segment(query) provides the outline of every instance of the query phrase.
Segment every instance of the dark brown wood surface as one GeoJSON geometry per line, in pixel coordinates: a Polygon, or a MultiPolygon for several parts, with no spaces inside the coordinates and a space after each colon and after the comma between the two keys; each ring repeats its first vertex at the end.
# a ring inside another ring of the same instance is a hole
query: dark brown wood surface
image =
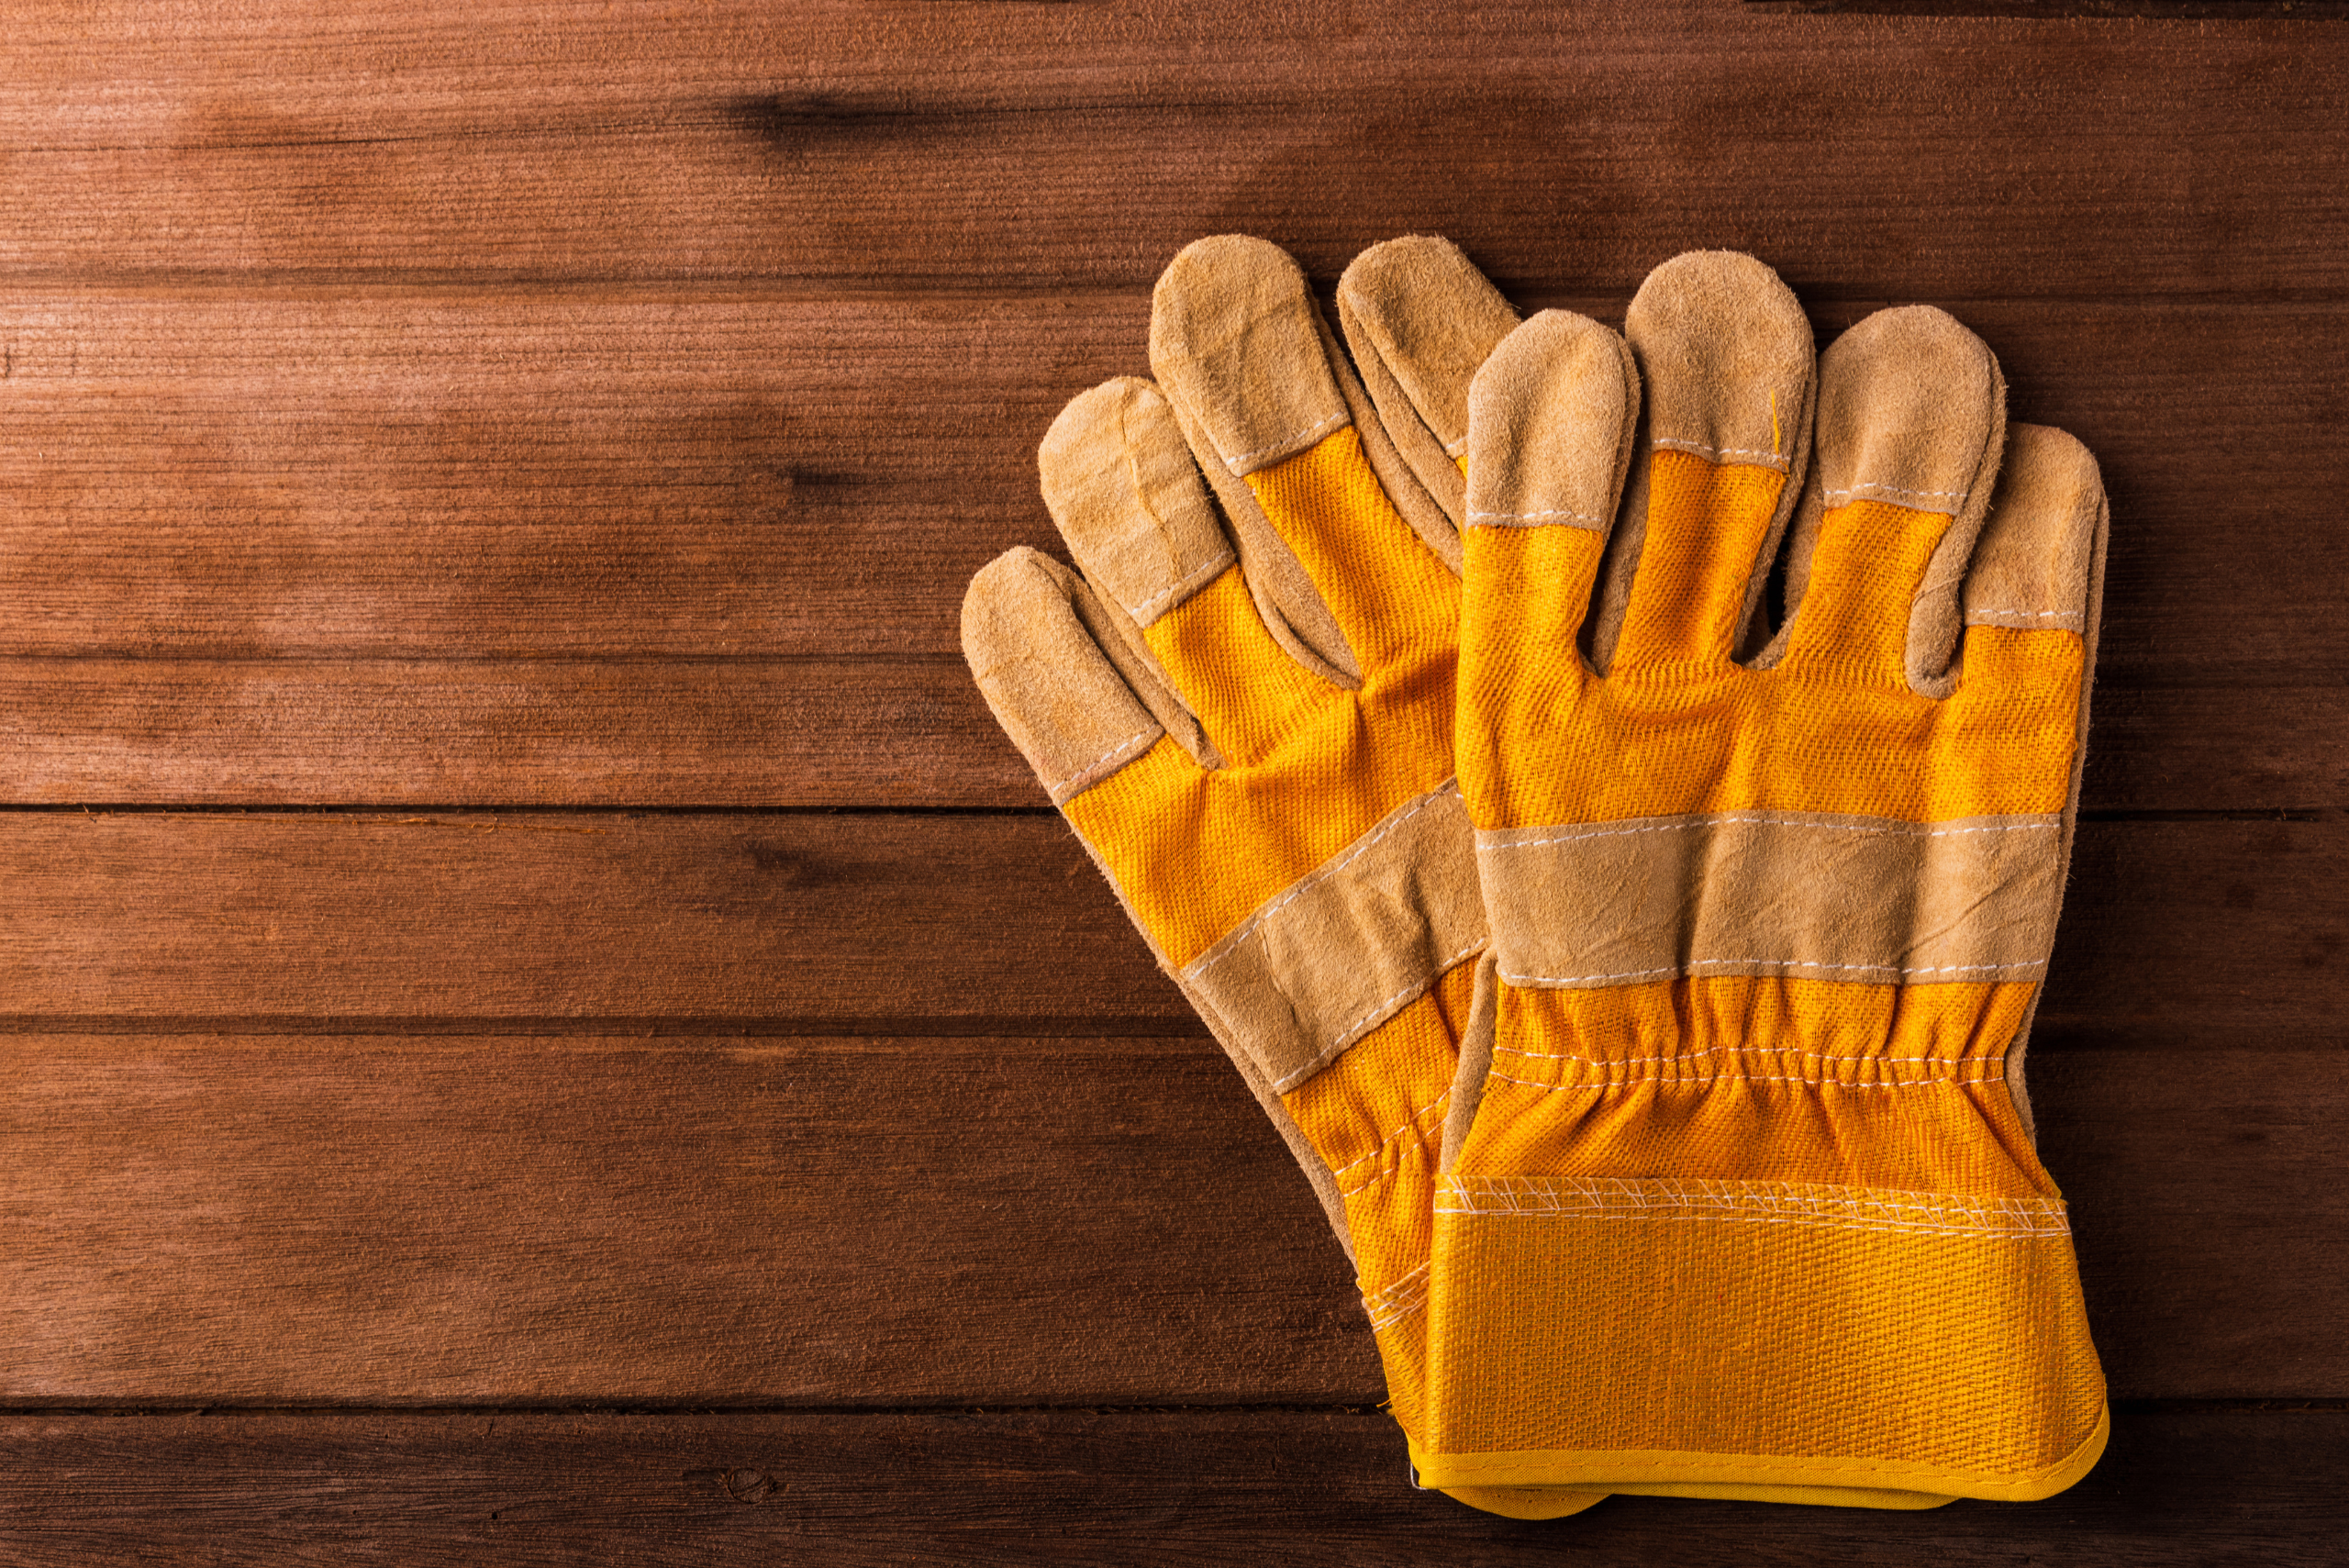
{"type": "Polygon", "coordinates": [[[2349,1524],[2349,1034],[2340,982],[2349,935],[2349,23],[2267,6],[2011,6],[2030,17],[1818,15],[1729,0],[1575,7],[1253,5],[242,0],[237,6],[19,0],[0,29],[0,1562],[1675,1562],[2330,1563],[2349,1524]],[[2073,429],[2103,461],[2115,521],[2086,821],[2031,1070],[2045,1156],[2075,1202],[2084,1280],[2118,1405],[2112,1451],[2086,1483],[2049,1503],[1895,1515],[1623,1498],[1557,1525],[1513,1525],[1410,1491],[1348,1273],[1286,1154],[977,702],[955,650],[955,608],[971,571],[1012,543],[1052,548],[1031,453],[1060,404],[1103,376],[1142,372],[1150,282],[1185,240],[1236,228],[1289,245],[1323,289],[1361,246],[1408,230],[1455,238],[1518,302],[1615,318],[1650,265],[1700,245],[1752,249],[1799,290],[1823,340],[1883,303],[1942,304],[1998,350],[2016,417],[2073,429]]]}
{"type": "Polygon", "coordinates": [[[2033,1545],[2065,1562],[2129,1563],[2134,1568],[2330,1568],[2340,1562],[2338,1498],[2325,1491],[2349,1463],[2349,1414],[2336,1409],[2160,1407],[2119,1424],[2107,1459],[2079,1485],[2049,1502],[1892,1514],[1617,1497],[1570,1524],[1525,1524],[1480,1516],[1407,1485],[1385,1416],[1358,1410],[1086,1411],[944,1410],[918,1413],[171,1412],[138,1418],[104,1415],[0,1415],[0,1564],[198,1561],[217,1565],[340,1564],[370,1559],[397,1541],[398,1560],[540,1564],[814,1562],[863,1565],[1102,1563],[1250,1568],[1267,1562],[1401,1568],[1428,1563],[1731,1562],[1773,1568],[2028,1561],[2033,1545]]]}

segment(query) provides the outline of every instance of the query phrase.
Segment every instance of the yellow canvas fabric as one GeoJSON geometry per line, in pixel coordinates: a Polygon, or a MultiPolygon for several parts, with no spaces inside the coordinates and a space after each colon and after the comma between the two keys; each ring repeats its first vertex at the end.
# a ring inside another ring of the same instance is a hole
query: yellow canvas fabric
{"type": "MultiPolygon", "coordinates": [[[[1781,810],[1883,817],[1909,823],[2061,811],[2068,798],[2085,649],[2076,631],[1970,628],[1958,691],[1938,702],[1909,689],[1888,626],[1905,635],[1909,592],[1947,518],[1865,501],[1831,513],[1795,640],[1776,668],[1753,670],[1730,661],[1731,627],[1781,476],[1750,466],[1741,483],[1656,484],[1656,508],[1673,500],[1700,509],[1690,517],[1653,522],[1616,659],[1603,680],[1589,669],[1573,640],[1606,540],[1581,528],[1472,529],[1464,539],[1468,575],[1478,586],[1464,608],[1460,782],[1478,828],[1507,828],[1690,813],[1781,810]],[[1909,517],[1896,609],[1867,608],[1872,582],[1890,575],[1883,556],[1850,546],[1854,537],[1899,532],[1909,517]],[[1648,586],[1651,567],[1685,592],[1696,573],[1736,567],[1731,585],[1687,593],[1698,610],[1675,616],[1648,586]],[[1672,540],[1715,532],[1738,536],[1735,548],[1680,551],[1672,540]]],[[[1668,472],[1712,466],[1688,454],[1660,451],[1655,466],[1668,472]]]]}
{"type": "Polygon", "coordinates": [[[1407,1432],[1421,1430],[1425,1398],[1424,1307],[1436,1154],[1474,982],[1474,963],[1464,963],[1306,1084],[1284,1096],[1284,1103],[1308,1138],[1329,1162],[1345,1202],[1355,1247],[1358,1279],[1386,1373],[1390,1407],[1407,1432]]]}
{"type": "MultiPolygon", "coordinates": [[[[1574,970],[1546,984],[1502,984],[1488,1071],[1457,1157],[1437,1180],[1430,1309],[1427,1423],[1415,1455],[1430,1484],[1573,1485],[1870,1507],[2046,1496],[2094,1462],[2105,1432],[2103,1381],[2087,1332],[2061,1196],[2004,1082],[2009,1051],[2032,1010],[2038,965],[1975,975],[1886,966],[1790,963],[1788,951],[1681,957],[1681,972],[1614,979],[1574,970]],[[1695,959],[1763,973],[1705,974],[1695,959]]],[[[1866,496],[1827,495],[1790,629],[1762,661],[1732,660],[1750,584],[1787,507],[1782,448],[1767,462],[1659,448],[1635,460],[1647,464],[1647,513],[1619,634],[1602,674],[1576,645],[1608,543],[1603,528],[1564,526],[1472,528],[1465,537],[1458,774],[1479,832],[1622,823],[1627,844],[1694,817],[1827,813],[1862,830],[1970,818],[2044,818],[2068,809],[2075,787],[2087,645],[2058,617],[2036,628],[1968,628],[1954,690],[1924,695],[1909,684],[1911,615],[1945,536],[1965,510],[1956,492],[1901,472],[1868,472],[1866,496]]],[[[1683,909],[1709,893],[1702,858],[1653,856],[1653,874],[1692,877],[1683,909]]],[[[1903,896],[1879,886],[1787,901],[1810,911],[1903,896]]],[[[1932,430],[1902,427],[1869,450],[1932,458],[1932,430]]],[[[1497,836],[1482,862],[1488,905],[1513,865],[1497,836]]],[[[1768,889],[1753,916],[1727,924],[1770,931],[1768,889]]],[[[1996,917],[1996,899],[1969,900],[1961,917],[1996,917]]],[[[1510,932],[1495,930],[1505,977],[1510,932]]]]}
{"type": "Polygon", "coordinates": [[[1186,965],[1255,910],[1334,857],[1399,806],[1441,785],[1451,774],[1459,584],[1415,539],[1379,486],[1351,426],[1280,464],[1247,477],[1267,517],[1323,593],[1364,670],[1361,690],[1349,692],[1307,673],[1277,647],[1235,566],[1145,631],[1146,639],[1224,753],[1224,768],[1202,770],[1171,739],[1063,806],[1172,965],[1186,965]]]}
{"type": "Polygon", "coordinates": [[[1612,668],[1623,672],[1689,660],[1721,661],[1728,659],[1745,586],[1769,530],[1786,477],[1773,467],[1719,465],[1687,453],[1667,450],[1656,452],[1650,470],[1651,519],[1612,668]]]}
{"type": "MultiPolygon", "coordinates": [[[[1496,341],[1513,315],[1442,241],[1402,241],[1349,273],[1350,328],[1376,334],[1385,395],[1375,405],[1332,345],[1295,263],[1261,241],[1222,236],[1185,248],[1153,294],[1151,383],[1121,378],[1072,400],[1039,453],[1046,496],[1080,573],[1018,550],[983,570],[965,600],[964,648],[981,688],[1142,930],[1287,1139],[1352,1252],[1399,1424],[1416,1440],[1427,1405],[1425,1314],[1435,1163],[1486,930],[1471,838],[1452,782],[1459,600],[1456,478],[1408,387],[1455,400],[1482,334],[1496,341]]],[[[1475,1485],[1453,1489],[1464,1502],[1521,1518],[1555,1518],[1597,1501],[1588,1492],[1475,1485]]]]}
{"type": "MultiPolygon", "coordinates": [[[[1171,966],[1186,965],[1253,914],[1338,857],[1397,806],[1437,787],[1450,773],[1458,583],[1422,552],[1363,547],[1366,524],[1399,545],[1406,526],[1386,499],[1350,426],[1248,481],[1269,519],[1324,595],[1365,670],[1361,690],[1348,693],[1302,670],[1270,637],[1236,565],[1144,631],[1146,641],[1221,750],[1223,768],[1202,771],[1171,738],[1063,806],[1171,966]]],[[[1465,962],[1283,1099],[1299,1129],[1330,1171],[1344,1202],[1362,1296],[1379,1347],[1393,1413],[1407,1433],[1420,1431],[1425,1404],[1425,1304],[1435,1156],[1475,972],[1465,962]]],[[[1558,1517],[1597,1500],[1582,1495],[1470,1487],[1462,1501],[1524,1518],[1558,1517]]]]}

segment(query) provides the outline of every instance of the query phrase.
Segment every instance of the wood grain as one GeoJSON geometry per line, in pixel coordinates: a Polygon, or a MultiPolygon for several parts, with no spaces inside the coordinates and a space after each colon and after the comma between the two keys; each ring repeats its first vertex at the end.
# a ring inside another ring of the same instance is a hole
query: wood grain
{"type": "MultiPolygon", "coordinates": [[[[955,628],[962,587],[981,562],[1015,543],[1058,548],[1034,492],[1032,445],[1065,395],[1141,362],[1147,302],[1133,295],[905,301],[802,296],[239,294],[170,291],[0,298],[0,335],[14,365],[0,399],[0,684],[18,751],[1,791],[14,802],[997,806],[1040,798],[962,677],[955,628]]],[[[2165,810],[2323,808],[2340,800],[2349,621],[2333,613],[2345,548],[2328,520],[2343,483],[2349,326],[2329,307],[2004,303],[1968,308],[2007,364],[2015,414],[2072,428],[2101,454],[2116,515],[2090,807],[2165,810]]],[[[1823,334],[1871,307],[1830,302],[1823,334]]]]}
{"type": "MultiPolygon", "coordinates": [[[[761,1032],[1192,1032],[1200,1029],[1060,819],[1042,816],[67,813],[1,813],[0,1029],[121,1030],[254,1028],[301,1032],[467,1028],[562,1032],[578,1026],[761,1032]]],[[[2328,820],[2083,823],[2042,1018],[2050,1036],[2174,1040],[2180,1049],[2340,1044],[2337,968],[2349,931],[2349,822],[2328,820]]]]}
{"type": "MultiPolygon", "coordinates": [[[[985,707],[959,653],[840,658],[439,660],[0,658],[0,708],[14,751],[0,794],[10,804],[415,806],[1046,809],[1049,799],[985,707]]],[[[2131,684],[2125,671],[2099,683],[2084,800],[2090,812],[2270,811],[2305,814],[2335,808],[2349,780],[2349,692],[2338,685],[2210,687],[2131,684]]]]}
{"type": "Polygon", "coordinates": [[[1398,1568],[1439,1562],[1503,1566],[1576,1560],[1653,1564],[2006,1564],[2036,1560],[2099,1568],[2200,1568],[2212,1562],[2331,1568],[2349,1514],[2334,1479],[2349,1462],[2349,1412],[2205,1409],[2121,1411],[2106,1457],[2076,1488],[2039,1505],[1962,1503],[1914,1515],[1617,1496],[1570,1520],[1525,1525],[1476,1513],[1404,1485],[1400,1445],[1386,1418],[1371,1412],[1040,1413],[856,1416],[464,1413],[0,1417],[0,1457],[12,1477],[0,1507],[0,1563],[341,1563],[375,1555],[417,1564],[705,1563],[782,1559],[807,1564],[1284,1564],[1398,1568]]]}
{"type": "MultiPolygon", "coordinates": [[[[1138,1405],[1377,1401],[1380,1375],[1346,1267],[1303,1180],[1219,1051],[1199,1039],[790,1040],[0,1036],[0,1402],[21,1404],[1138,1405]]],[[[2349,1200],[2332,1175],[2349,1151],[2349,1055],[2337,1051],[2154,1048],[2043,1051],[2032,1074],[2046,1157],[2074,1205],[2084,1284],[2110,1384],[2119,1398],[2349,1396],[2349,1357],[2333,1305],[2349,1255],[2349,1200]]]]}
{"type": "MultiPolygon", "coordinates": [[[[1066,398],[1110,375],[1146,373],[1146,294],[896,299],[490,293],[263,296],[173,291],[66,296],[0,290],[0,339],[14,365],[0,395],[0,653],[21,656],[439,658],[853,656],[953,653],[962,590],[977,566],[1014,543],[1058,549],[1035,487],[1034,447],[1066,398]]],[[[2349,631],[2325,595],[2349,558],[2328,517],[2344,475],[2349,319],[2332,307],[1997,302],[1961,307],[2001,356],[2013,417],[2067,428],[2099,456],[2116,517],[2102,678],[2168,684],[2325,684],[2349,663],[2349,631]]],[[[1823,339],[1890,298],[1826,302],[1817,323],[1823,339]]],[[[1628,295],[1567,301],[1620,321],[1628,295]]],[[[1540,290],[1518,297],[1528,309],[1561,303],[1540,290]]]]}
{"type": "Polygon", "coordinates": [[[353,14],[300,0],[148,14],[51,0],[13,8],[0,124],[11,189],[0,263],[20,276],[88,281],[172,274],[358,280],[778,277],[1052,288],[1148,283],[1166,255],[1197,234],[1238,229],[1279,238],[1332,273],[1366,238],[1431,228],[1457,238],[1513,282],[1567,273],[1626,293],[1654,262],[1692,245],[1760,251],[1800,281],[1874,279],[1907,296],[2275,294],[2340,289],[2349,251],[2349,190],[2339,129],[2349,58],[2335,35],[2293,24],[1927,22],[1761,14],[1727,1],[1455,9],[1367,0],[1323,13],[1214,3],[1106,17],[1092,6],[820,5],[480,4],[406,0],[353,14]]]}
{"type": "Polygon", "coordinates": [[[935,6],[913,0],[395,0],[16,1],[0,43],[0,1562],[1401,1562],[2331,1563],[2345,1529],[2349,1071],[2337,978],[2349,935],[2349,637],[2338,501],[2349,481],[2349,28],[2304,21],[1801,16],[1742,3],[935,6]],[[2046,1155],[2071,1198],[2096,1335],[2123,1406],[2105,1463],[2051,1503],[1902,1516],[1621,1498],[1564,1526],[1508,1525],[1408,1489],[1345,1267],[1287,1157],[974,698],[954,648],[963,583],[1004,547],[1055,544],[1034,492],[1034,443],[1069,395],[1143,368],[1149,284],[1182,242],[1237,229],[1289,245],[1324,290],[1361,246],[1402,231],[1449,233],[1527,308],[1565,305],[1613,321],[1649,267],[1691,246],[1752,250],[1796,284],[1823,339],[1883,303],[1950,306],[2000,354],[2016,417],[2072,428],[2104,462],[2115,523],[2089,808],[2031,1071],[2046,1155]]]}

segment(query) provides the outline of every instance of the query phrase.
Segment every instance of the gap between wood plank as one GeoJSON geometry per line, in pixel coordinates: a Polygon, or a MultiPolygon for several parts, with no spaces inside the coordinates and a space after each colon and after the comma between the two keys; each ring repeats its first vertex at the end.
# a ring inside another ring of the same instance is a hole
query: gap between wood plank
{"type": "MultiPolygon", "coordinates": [[[[774,817],[1050,818],[1061,815],[1050,805],[960,806],[745,806],[717,804],[613,804],[551,805],[453,802],[391,806],[376,803],[176,805],[94,800],[57,803],[0,803],[0,814],[264,818],[273,817],[395,817],[417,825],[462,827],[422,820],[440,816],[520,817],[545,816],[607,816],[620,819],[671,817],[774,817]]],[[[2119,823],[2270,822],[2312,823],[2342,820],[2343,810],[2331,807],[2266,807],[2238,809],[2186,809],[2084,807],[2077,813],[2081,821],[2119,823]]]]}
{"type": "MultiPolygon", "coordinates": [[[[1101,1402],[1020,1403],[943,1400],[888,1406],[779,1402],[649,1404],[643,1401],[480,1402],[411,1404],[126,1402],[117,1404],[0,1402],[0,1415],[158,1418],[223,1414],[290,1417],[493,1418],[505,1414],[623,1416],[771,1415],[852,1419],[953,1415],[986,1416],[1075,1415],[1149,1416],[1278,1414],[1345,1415],[1384,1412],[1380,1403],[1330,1401],[1189,1402],[1164,1404],[1101,1402]]],[[[2115,1417],[2226,1412],[2292,1414],[2349,1412],[2349,1398],[2334,1397],[2112,1399],[2109,1405],[2115,1417]]]]}

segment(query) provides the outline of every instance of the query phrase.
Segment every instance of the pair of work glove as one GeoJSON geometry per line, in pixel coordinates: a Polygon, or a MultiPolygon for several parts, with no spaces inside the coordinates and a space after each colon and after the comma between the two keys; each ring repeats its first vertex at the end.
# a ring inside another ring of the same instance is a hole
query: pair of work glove
{"type": "Polygon", "coordinates": [[[1816,355],[1806,317],[1775,272],[1733,252],[1685,254],[1648,277],[1618,333],[1564,311],[1523,321],[1449,242],[1415,237],[1374,247],[1339,284],[1342,352],[1292,260],[1266,242],[1224,236],[1186,247],[1155,288],[1149,380],[1118,379],[1074,398],[1041,445],[1042,493],[1079,569],[1017,549],[977,574],[963,608],[964,651],[992,708],[1295,1151],[1353,1260],[1418,1477],[1472,1506],[1520,1518],[1560,1517],[1618,1492],[1897,1507],[2051,1496],[2095,1462],[2109,1420],[2060,1195],[2034,1154],[2021,1057],[2053,939],[2076,807],[2107,520],[2096,463],[2069,436],[2005,422],[2003,380],[1984,343],[1937,309],[1880,312],[1816,355]]]}

